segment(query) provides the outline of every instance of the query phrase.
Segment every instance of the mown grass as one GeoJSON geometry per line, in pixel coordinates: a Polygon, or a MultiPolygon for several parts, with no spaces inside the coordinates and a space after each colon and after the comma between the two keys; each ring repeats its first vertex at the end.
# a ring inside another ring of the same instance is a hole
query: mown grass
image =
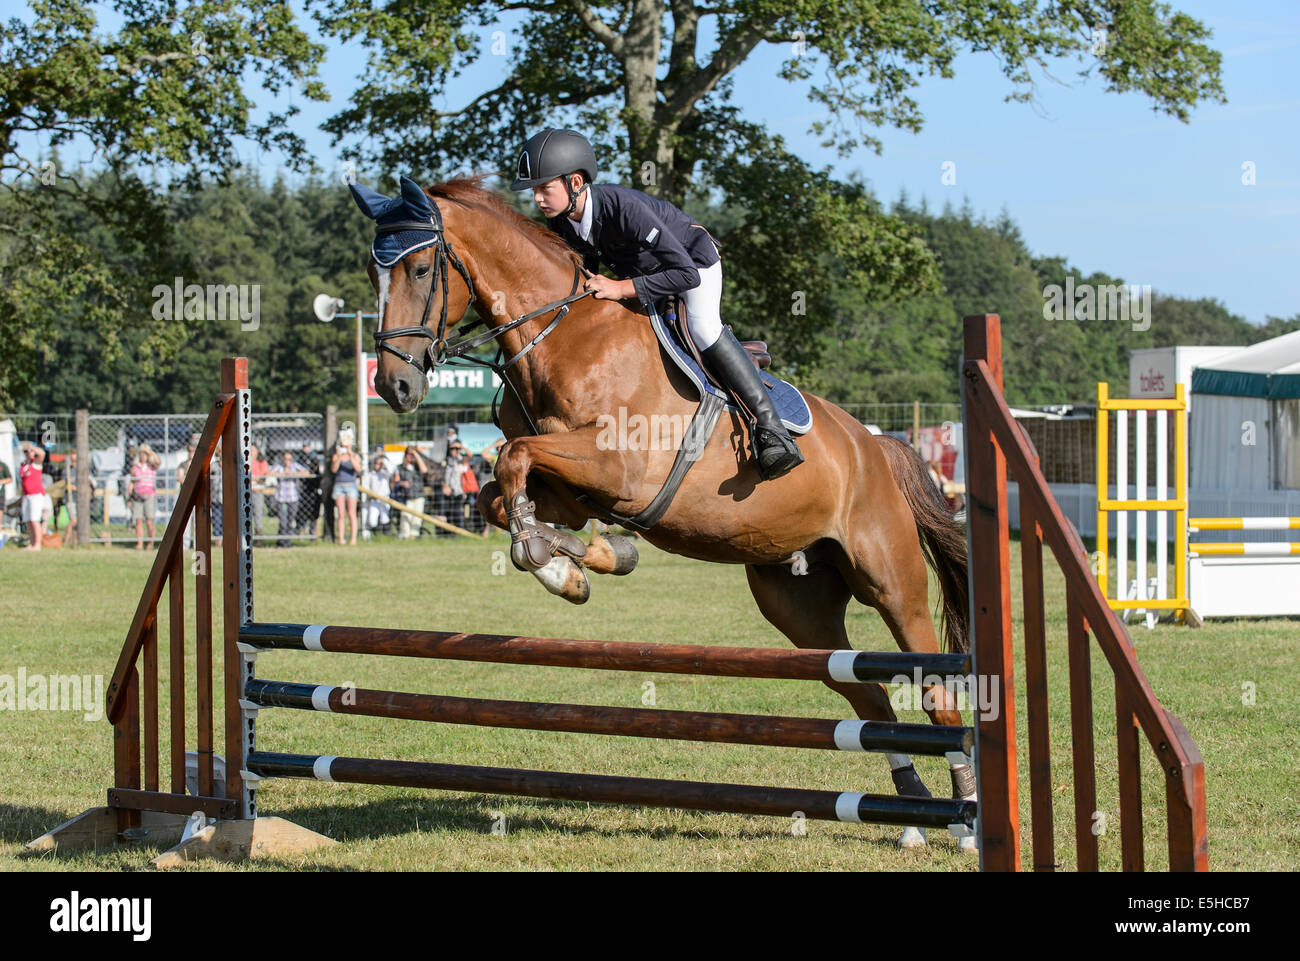
{"type": "MultiPolygon", "coordinates": [[[[259,795],[262,814],[278,814],[344,842],[326,852],[297,860],[229,866],[200,862],[192,870],[974,870],[977,863],[937,831],[925,852],[899,852],[894,828],[809,822],[803,836],[782,819],[479,796],[379,787],[272,780],[259,795]]],[[[257,550],[257,619],[595,638],[786,647],[786,641],[756,613],[740,567],[701,564],[642,546],[642,566],[629,578],[594,577],[591,602],[571,608],[503,563],[504,540],[257,550]]],[[[1211,868],[1217,870],[1294,870],[1300,866],[1300,801],[1293,772],[1297,699],[1287,691],[1300,666],[1295,621],[1244,621],[1191,630],[1162,625],[1152,632],[1134,628],[1139,660],[1163,705],[1181,718],[1201,749],[1207,770],[1211,868]]],[[[892,793],[887,767],[880,756],[424,724],[271,710],[259,717],[259,747],[275,750],[892,793]]],[[[821,685],[300,653],[259,657],[257,674],[266,678],[481,697],[640,706],[652,683],[655,706],[672,709],[841,717],[847,705],[821,685]]],[[[0,674],[110,674],[153,555],[101,548],[80,551],[0,552],[0,674]]],[[[112,779],[111,727],[71,711],[0,711],[0,870],[136,870],[148,867],[145,851],[110,851],[74,856],[27,856],[22,844],[68,817],[103,801],[112,779]]],[[[1050,567],[1047,578],[1057,861],[1065,870],[1075,867],[1063,580],[1050,567]]],[[[1113,681],[1095,647],[1092,662],[1103,869],[1119,867],[1113,681]]],[[[1165,867],[1163,782],[1149,752],[1142,766],[1149,870],[1165,867]]],[[[889,650],[894,645],[875,612],[853,605],[848,629],[857,646],[889,650]]],[[[936,794],[949,792],[944,761],[918,757],[918,769],[936,794]]],[[[1024,864],[1030,865],[1027,762],[1021,762],[1021,803],[1025,819],[1024,864]]],[[[901,719],[923,721],[920,711],[907,711],[901,719]]],[[[163,731],[163,781],[168,778],[163,731]]],[[[1024,737],[1023,699],[1017,720],[1024,737]]]]}

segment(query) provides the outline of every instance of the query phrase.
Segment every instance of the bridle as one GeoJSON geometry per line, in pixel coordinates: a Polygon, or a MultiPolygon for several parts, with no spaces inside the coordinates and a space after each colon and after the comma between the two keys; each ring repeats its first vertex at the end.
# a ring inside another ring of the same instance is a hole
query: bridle
{"type": "MultiPolygon", "coordinates": [[[[406,220],[376,226],[376,237],[406,231],[432,232],[435,236],[430,288],[420,323],[387,330],[376,330],[374,336],[377,353],[386,350],[413,366],[421,367],[424,373],[442,364],[447,346],[446,335],[449,294],[449,263],[453,264],[464,279],[469,292],[469,304],[473,304],[475,297],[472,280],[466,267],[447,242],[439,208],[434,203],[430,221],[406,220]],[[393,339],[412,336],[426,338],[431,342],[422,356],[423,365],[417,362],[415,356],[399,349],[388,342],[393,339]],[[444,294],[437,334],[427,325],[440,277],[444,294]]],[[[396,266],[403,257],[389,266],[396,266]]],[[[377,261],[372,248],[372,257],[377,261]]]]}
{"type": "MultiPolygon", "coordinates": [[[[493,370],[504,383],[509,383],[535,432],[536,425],[513,384],[505,376],[505,371],[517,363],[548,336],[568,313],[571,304],[593,293],[589,290],[578,291],[581,278],[580,268],[575,265],[574,281],[569,295],[497,327],[491,327],[471,336],[469,332],[486,323],[481,317],[459,329],[466,335],[450,343],[447,338],[449,291],[449,265],[454,267],[465,281],[469,294],[466,309],[476,300],[472,279],[467,268],[446,239],[440,210],[434,202],[430,221],[408,220],[376,226],[376,237],[408,230],[434,234],[434,260],[430,271],[431,281],[420,324],[375,331],[376,352],[388,351],[427,375],[428,371],[450,363],[466,366],[482,366],[493,370]],[[508,360],[501,362],[505,347],[499,343],[495,361],[468,357],[469,352],[551,311],[558,311],[549,324],[508,360]],[[431,341],[419,359],[388,342],[401,337],[423,337],[431,341]],[[428,326],[432,305],[440,281],[444,291],[437,333],[428,326]]],[[[388,266],[394,267],[413,250],[388,266]]]]}
{"type": "MultiPolygon", "coordinates": [[[[524,314],[503,325],[451,342],[447,339],[449,265],[453,265],[465,281],[469,294],[467,309],[476,299],[472,279],[467,268],[446,239],[440,211],[435,203],[430,221],[407,220],[376,226],[376,236],[406,231],[432,232],[435,236],[430,289],[419,324],[374,331],[377,352],[386,350],[425,373],[454,360],[490,367],[498,373],[516,363],[551,333],[567,313],[571,304],[594,292],[578,290],[581,275],[576,265],[573,285],[569,296],[524,314]],[[560,311],[550,324],[504,364],[473,360],[465,357],[472,350],[552,310],[560,311]],[[418,362],[415,356],[388,343],[394,339],[411,336],[428,338],[430,343],[418,362]],[[440,281],[444,291],[438,327],[436,333],[428,325],[433,301],[440,281]]],[[[486,322],[479,318],[460,329],[466,334],[486,322]]],[[[403,257],[389,266],[396,266],[403,257]]]]}

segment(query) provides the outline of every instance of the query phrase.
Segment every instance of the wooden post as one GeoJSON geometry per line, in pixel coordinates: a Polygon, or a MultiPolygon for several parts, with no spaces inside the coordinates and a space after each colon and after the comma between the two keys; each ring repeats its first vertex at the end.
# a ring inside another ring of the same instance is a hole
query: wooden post
{"type": "Polygon", "coordinates": [[[75,500],[77,517],[75,534],[78,547],[88,546],[90,538],[90,516],[92,487],[88,423],[89,413],[87,409],[77,409],[75,417],[77,468],[75,500]]]}
{"type": "MultiPolygon", "coordinates": [[[[1009,533],[1006,493],[1006,458],[993,437],[991,423],[981,412],[982,390],[967,370],[963,392],[968,496],[968,534],[970,567],[974,671],[979,678],[997,679],[996,711],[988,710],[993,705],[981,705],[976,727],[976,757],[980,808],[979,823],[982,870],[1017,871],[1020,865],[1020,827],[1015,732],[1013,651],[1010,608],[1009,533]]],[[[964,318],[964,355],[967,366],[983,360],[999,390],[1003,383],[999,316],[986,313],[964,318]]]]}
{"type": "Polygon", "coordinates": [[[186,726],[185,719],[185,656],[184,549],[177,549],[168,579],[169,587],[169,627],[170,645],[169,654],[170,714],[171,719],[170,738],[171,793],[186,794],[185,769],[186,726]]]}
{"type": "Polygon", "coordinates": [[[338,429],[337,406],[332,404],[327,406],[325,413],[324,424],[325,435],[324,439],[325,449],[327,453],[333,446],[337,439],[338,429]]]}
{"type": "Polygon", "coordinates": [[[1089,626],[1080,608],[1079,600],[1067,592],[1067,630],[1074,787],[1074,802],[1078,871],[1099,871],[1098,836],[1094,819],[1097,809],[1094,737],[1089,626]]]}
{"type": "Polygon", "coordinates": [[[1030,502],[1022,498],[1020,506],[1021,514],[1022,570],[1027,723],[1030,772],[1032,856],[1033,870],[1037,872],[1055,871],[1053,798],[1051,788],[1051,755],[1045,618],[1042,532],[1030,502]]]}
{"type": "Polygon", "coordinates": [[[1145,870],[1140,769],[1140,729],[1121,684],[1117,678],[1115,686],[1121,845],[1122,853],[1122,869],[1126,872],[1141,872],[1145,870]]]}
{"type": "Polygon", "coordinates": [[[194,517],[196,579],[195,583],[196,647],[196,666],[197,754],[199,795],[214,796],[214,730],[212,638],[212,564],[210,472],[206,464],[201,470],[202,477],[194,517]]]}

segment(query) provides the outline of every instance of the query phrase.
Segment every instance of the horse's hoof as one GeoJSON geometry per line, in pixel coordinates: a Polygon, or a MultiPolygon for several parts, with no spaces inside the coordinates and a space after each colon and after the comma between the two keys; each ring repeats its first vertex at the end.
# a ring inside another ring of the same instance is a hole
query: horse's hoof
{"type": "Polygon", "coordinates": [[[973,835],[958,837],[958,847],[959,851],[977,855],[979,851],[977,844],[977,838],[973,835]]]}
{"type": "Polygon", "coordinates": [[[635,543],[631,539],[615,534],[596,535],[592,536],[583,562],[589,569],[602,574],[625,575],[632,572],[638,564],[639,556],[635,543]]]}
{"type": "Polygon", "coordinates": [[[910,826],[904,829],[897,842],[897,846],[901,849],[906,850],[922,849],[928,847],[924,828],[910,826]]]}
{"type": "Polygon", "coordinates": [[[535,576],[550,593],[561,597],[574,604],[584,604],[590,597],[590,587],[585,571],[566,556],[555,556],[549,563],[533,572],[535,576]]]}

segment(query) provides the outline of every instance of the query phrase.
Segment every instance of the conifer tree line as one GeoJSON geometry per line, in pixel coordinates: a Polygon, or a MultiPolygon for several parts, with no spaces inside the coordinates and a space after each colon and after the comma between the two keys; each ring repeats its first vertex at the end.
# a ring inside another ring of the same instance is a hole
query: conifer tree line
{"type": "MultiPolygon", "coordinates": [[[[50,360],[37,363],[28,393],[12,410],[63,411],[85,406],[100,412],[140,413],[205,410],[221,356],[248,355],[261,409],[318,411],[331,402],[347,408],[354,398],[354,329],[351,321],[319,322],[311,310],[312,297],[323,291],[344,298],[348,309],[374,310],[374,295],[365,273],[372,224],[359,215],[342,183],[320,178],[262,180],[245,169],[226,182],[168,191],[163,220],[173,239],[166,258],[149,258],[123,245],[107,230],[90,231],[79,238],[97,262],[107,265],[132,323],[118,358],[106,362],[93,326],[78,321],[94,304],[74,298],[62,300],[63,319],[55,328],[50,360]],[[157,326],[156,312],[170,305],[177,280],[186,285],[258,285],[260,316],[254,330],[235,316],[180,317],[183,336],[169,358],[142,346],[157,326]]],[[[734,287],[724,301],[724,319],[745,336],[764,337],[773,349],[777,368],[798,385],[840,402],[956,402],[962,315],[988,311],[1003,316],[1008,396],[1013,404],[1087,403],[1099,379],[1126,385],[1129,350],[1180,344],[1249,344],[1300,327],[1300,316],[1254,326],[1214,299],[1190,300],[1155,292],[1148,329],[1120,320],[1047,320],[1043,289],[1073,276],[1075,285],[1120,285],[1125,278],[1073,269],[1067,257],[1031,252],[1006,209],[993,220],[976,214],[968,204],[937,210],[903,196],[894,201],[889,212],[917,230],[938,263],[938,290],[902,299],[886,298],[830,263],[829,315],[817,319],[815,341],[791,352],[788,339],[809,329],[755,309],[745,291],[734,287]],[[791,364],[791,354],[816,357],[812,362],[791,364]]],[[[721,225],[738,220],[735,212],[698,197],[685,208],[704,224],[721,225]]],[[[53,215],[73,231],[80,213],[71,200],[60,200],[53,215]]],[[[106,196],[120,188],[106,172],[91,187],[106,196]]],[[[797,309],[799,291],[790,291],[791,311],[797,309]]],[[[715,225],[726,248],[726,228],[715,225]]]]}

